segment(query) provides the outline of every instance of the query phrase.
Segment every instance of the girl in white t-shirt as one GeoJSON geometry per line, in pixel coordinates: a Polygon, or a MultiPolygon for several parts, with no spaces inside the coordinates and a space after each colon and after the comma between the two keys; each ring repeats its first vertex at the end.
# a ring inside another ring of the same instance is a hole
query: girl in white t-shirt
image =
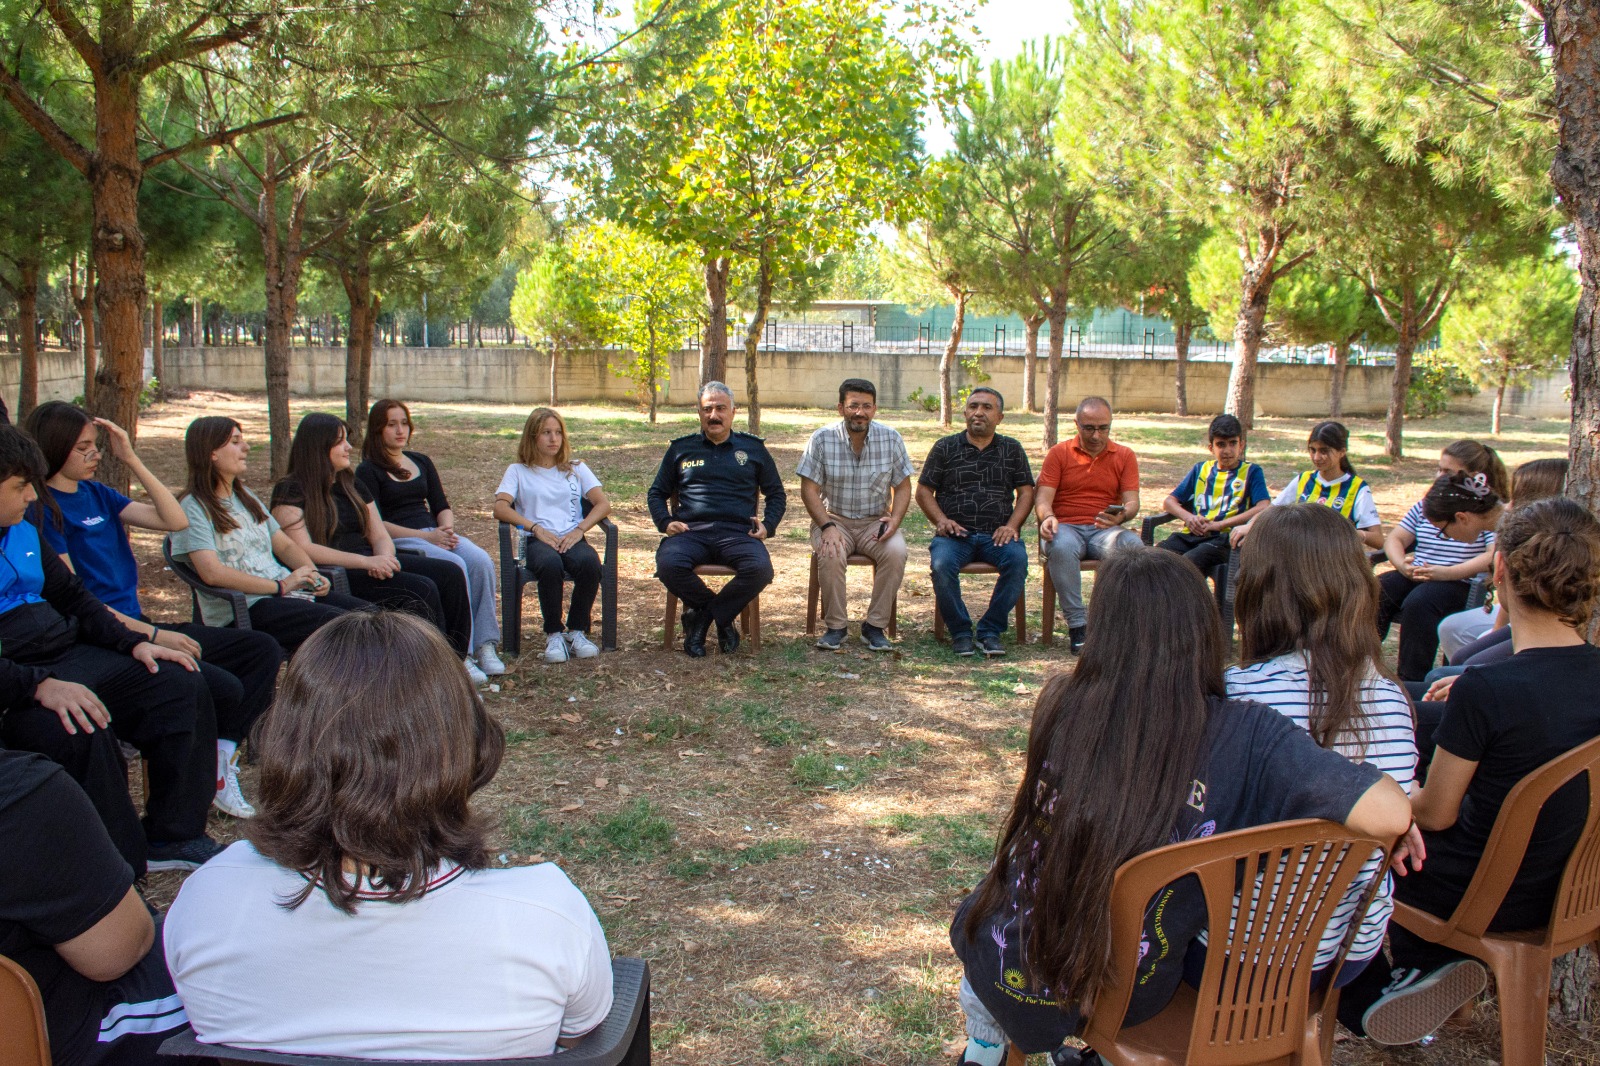
{"type": "MultiPolygon", "coordinates": [[[[1370,487],[1354,470],[1348,459],[1349,436],[1347,428],[1341,423],[1329,420],[1316,424],[1309,433],[1307,450],[1313,468],[1294,476],[1273,501],[1275,506],[1303,503],[1316,503],[1340,514],[1358,530],[1362,542],[1370,549],[1382,549],[1384,537],[1381,522],[1370,487]]],[[[1229,540],[1235,548],[1243,543],[1254,522],[1236,528],[1229,540]]]]}
{"type": "Polygon", "coordinates": [[[472,809],[471,795],[493,781],[503,753],[503,730],[484,708],[454,651],[431,624],[404,611],[352,612],[321,628],[292,659],[274,705],[262,719],[255,738],[261,773],[259,812],[247,835],[190,876],[167,914],[163,935],[168,966],[199,1041],[289,1053],[371,1059],[487,1059],[543,1057],[599,1026],[613,1005],[613,977],[606,937],[584,894],[551,862],[491,870],[486,821],[472,809]]]}
{"type": "Polygon", "coordinates": [[[572,459],[564,420],[556,410],[543,407],[532,410],[525,424],[518,447],[518,461],[508,467],[496,491],[493,516],[524,531],[524,563],[535,578],[547,641],[543,658],[552,663],[596,656],[600,650],[587,637],[601,576],[601,560],[584,535],[607,516],[612,508],[597,478],[583,462],[572,459]],[[563,580],[570,577],[574,588],[564,623],[561,614],[563,580]]]}
{"type": "MultiPolygon", "coordinates": [[[[1290,505],[1271,508],[1255,520],[1253,533],[1242,551],[1236,589],[1236,615],[1240,630],[1241,662],[1224,673],[1229,697],[1269,705],[1310,732],[1319,745],[1380,769],[1410,794],[1414,784],[1417,748],[1411,708],[1405,693],[1386,668],[1372,620],[1377,608],[1378,584],[1363,553],[1349,535],[1348,525],[1324,506],[1290,505]]],[[[1330,921],[1317,952],[1317,966],[1333,958],[1353,920],[1361,923],[1337,983],[1351,980],[1380,950],[1393,908],[1393,885],[1387,875],[1365,915],[1356,914],[1363,894],[1381,868],[1381,855],[1368,862],[1330,921]]]]}

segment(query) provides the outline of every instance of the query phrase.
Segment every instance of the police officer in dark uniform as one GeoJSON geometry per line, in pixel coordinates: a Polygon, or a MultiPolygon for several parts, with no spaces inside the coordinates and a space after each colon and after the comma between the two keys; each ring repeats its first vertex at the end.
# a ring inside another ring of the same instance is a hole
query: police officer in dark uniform
{"type": "Polygon", "coordinates": [[[735,652],[741,640],[734,623],[746,605],[773,580],[773,570],[764,539],[774,534],[786,510],[786,493],[776,464],[759,437],[731,430],[736,407],[728,386],[713,380],[702,387],[697,405],[702,431],[672,440],[647,496],[653,522],[665,536],[657,550],[657,577],[683,604],[684,650],[690,657],[703,657],[710,623],[716,622],[721,653],[735,652]],[[736,574],[715,594],[693,570],[697,565],[716,564],[733,568],[736,574]],[[764,517],[756,519],[757,491],[765,497],[764,517]]]}

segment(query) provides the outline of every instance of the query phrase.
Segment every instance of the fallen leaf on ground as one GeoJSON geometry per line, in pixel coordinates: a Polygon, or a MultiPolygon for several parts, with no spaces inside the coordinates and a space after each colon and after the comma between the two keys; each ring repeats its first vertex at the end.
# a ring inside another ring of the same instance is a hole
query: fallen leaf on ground
{"type": "Polygon", "coordinates": [[[568,813],[576,811],[582,808],[585,803],[581,800],[577,800],[559,808],[559,813],[568,813]]]}
{"type": "Polygon", "coordinates": [[[607,787],[609,783],[608,779],[604,777],[596,777],[593,782],[595,789],[603,789],[607,787]]]}
{"type": "Polygon", "coordinates": [[[559,716],[561,720],[571,723],[579,723],[583,720],[581,715],[573,713],[564,713],[559,716]]]}

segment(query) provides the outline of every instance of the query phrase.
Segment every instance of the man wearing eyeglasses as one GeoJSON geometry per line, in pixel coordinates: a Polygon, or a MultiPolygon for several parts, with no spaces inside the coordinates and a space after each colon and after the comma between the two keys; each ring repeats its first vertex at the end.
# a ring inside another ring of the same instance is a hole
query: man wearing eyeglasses
{"type": "Polygon", "coordinates": [[[1078,435],[1054,446],[1046,455],[1036,491],[1035,510],[1045,561],[1069,629],[1072,652],[1080,652],[1086,639],[1086,611],[1082,596],[1080,564],[1083,559],[1104,559],[1114,552],[1141,547],[1140,537],[1126,526],[1138,513],[1140,504],[1138,464],[1134,451],[1110,440],[1112,414],[1109,402],[1099,396],[1083,398],[1074,413],[1078,435]]]}

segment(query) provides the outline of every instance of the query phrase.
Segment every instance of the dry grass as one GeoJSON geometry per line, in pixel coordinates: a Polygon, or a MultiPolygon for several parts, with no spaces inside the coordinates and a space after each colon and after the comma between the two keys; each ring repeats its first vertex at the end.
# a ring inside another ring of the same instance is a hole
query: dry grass
{"type": "MultiPolygon", "coordinates": [[[[807,550],[804,516],[792,483],[790,515],[772,544],[778,578],[763,598],[763,652],[695,661],[660,648],[662,592],[652,576],[656,536],[645,514],[643,495],[668,440],[694,428],[688,411],[671,411],[653,428],[631,410],[578,406],[566,410],[576,450],[606,481],[621,529],[621,653],[551,667],[525,649],[489,701],[512,738],[501,775],[481,798],[500,828],[494,843],[504,864],[557,860],[596,905],[615,953],[648,957],[655,970],[655,1039],[662,1061],[677,1063],[784,1062],[811,1066],[940,1061],[960,1031],[955,964],[945,933],[955,902],[984,870],[999,817],[1016,782],[1033,699],[1048,672],[1071,665],[1062,648],[1015,647],[999,662],[959,660],[931,639],[932,590],[925,570],[927,526],[916,514],[906,527],[914,548],[900,603],[901,644],[893,656],[872,656],[856,644],[835,655],[815,651],[803,634],[807,550]]],[[[527,412],[499,405],[418,404],[419,446],[438,461],[462,531],[494,551],[490,499],[527,412]]],[[[1487,428],[1463,418],[1414,423],[1407,436],[1415,458],[1380,462],[1381,423],[1356,419],[1353,458],[1391,521],[1425,489],[1440,445],[1487,428]]],[[[155,408],[140,425],[141,453],[170,485],[181,481],[181,431],[205,412],[232,414],[258,446],[265,442],[265,410],[260,397],[202,394],[155,408]]],[[[1141,454],[1147,513],[1199,455],[1204,420],[1123,415],[1115,432],[1141,454]]],[[[1487,1010],[1474,1026],[1450,1030],[1431,1048],[1382,1053],[1351,1042],[1337,1052],[1339,1063],[1466,1063],[1497,1058],[1498,1028],[1487,1010]]],[[[1303,465],[1304,422],[1272,419],[1259,425],[1251,449],[1277,486],[1303,465]]],[[[790,477],[808,433],[826,419],[824,411],[766,411],[768,444],[790,477]]],[[[187,597],[161,566],[156,538],[136,537],[152,615],[187,617],[187,597]]],[[[1514,421],[1499,443],[1508,462],[1565,454],[1565,425],[1514,421]]],[[[898,411],[884,418],[904,433],[916,460],[941,433],[931,423],[898,411]]],[[[1575,1033],[1553,1033],[1552,1054],[1558,1061],[1599,1062],[1592,1044],[1575,1033]]],[[[1003,426],[1040,455],[1041,421],[1023,415],[1003,426]]],[[[850,584],[855,618],[864,608],[866,588],[858,575],[850,584]]],[[[170,899],[178,878],[152,877],[157,899],[170,899]]],[[[265,448],[257,447],[257,486],[265,479],[265,448]]],[[[216,818],[218,836],[233,837],[231,822],[216,818]]],[[[1028,602],[1037,627],[1037,575],[1028,602]]]]}

